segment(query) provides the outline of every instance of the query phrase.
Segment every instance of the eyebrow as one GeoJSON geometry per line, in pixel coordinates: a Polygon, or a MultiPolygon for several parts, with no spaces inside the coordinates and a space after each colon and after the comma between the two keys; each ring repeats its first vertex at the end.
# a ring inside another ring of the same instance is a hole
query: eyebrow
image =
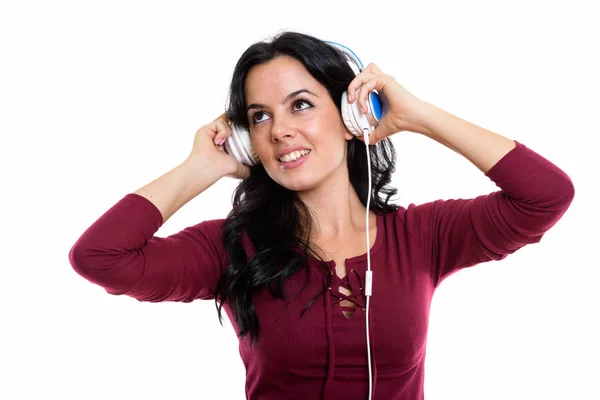
{"type": "MultiPolygon", "coordinates": [[[[318,98],[319,96],[312,92],[307,89],[299,89],[289,94],[285,97],[281,103],[282,105],[289,101],[289,100],[302,93],[307,93],[312,95],[318,98]]],[[[247,110],[248,111],[253,108],[259,108],[257,109],[267,108],[264,105],[256,103],[251,103],[253,104],[248,105],[247,110]]]]}

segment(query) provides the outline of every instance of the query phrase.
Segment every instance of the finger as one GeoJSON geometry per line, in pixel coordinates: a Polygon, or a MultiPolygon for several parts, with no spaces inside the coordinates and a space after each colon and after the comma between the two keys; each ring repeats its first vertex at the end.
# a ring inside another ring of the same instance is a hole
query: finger
{"type": "Polygon", "coordinates": [[[207,124],[198,130],[197,134],[203,134],[207,136],[216,143],[217,137],[223,130],[226,123],[222,120],[217,119],[207,124]]]}
{"type": "Polygon", "coordinates": [[[375,64],[373,63],[369,63],[365,69],[362,71],[365,71],[371,74],[383,74],[383,73],[379,67],[375,64]]]}
{"type": "Polygon", "coordinates": [[[357,75],[350,84],[348,88],[348,99],[351,104],[355,98],[355,93],[362,84],[377,75],[383,75],[383,73],[377,65],[373,63],[369,63],[366,68],[357,75]]]}
{"type": "Polygon", "coordinates": [[[383,139],[380,134],[381,129],[377,129],[380,127],[378,125],[369,135],[369,143],[372,144],[376,144],[383,139]]]}
{"type": "Polygon", "coordinates": [[[358,104],[362,112],[365,113],[368,111],[367,102],[367,98],[373,90],[377,90],[378,94],[385,90],[384,89],[388,80],[386,75],[377,75],[370,80],[366,82],[362,85],[358,94],[358,104]]]}
{"type": "Polygon", "coordinates": [[[209,129],[215,133],[215,137],[214,135],[213,139],[216,139],[216,136],[221,132],[223,128],[223,124],[221,123],[225,123],[226,127],[225,126],[225,131],[227,131],[227,127],[231,128],[231,124],[232,124],[231,120],[227,117],[227,113],[223,113],[213,120],[212,125],[211,123],[209,129]]]}
{"type": "Polygon", "coordinates": [[[221,118],[214,122],[215,133],[215,137],[213,138],[213,142],[217,145],[222,145],[225,141],[231,134],[231,128],[225,119],[221,118]]]}
{"type": "MultiPolygon", "coordinates": [[[[373,129],[369,134],[369,145],[374,145],[378,143],[378,142],[382,140],[379,136],[379,132],[378,132],[377,128],[373,129]]],[[[360,136],[356,136],[357,139],[363,142],[365,141],[365,139],[364,134],[360,136]]]]}
{"type": "Polygon", "coordinates": [[[357,94],[358,98],[357,99],[358,105],[362,113],[366,114],[368,109],[367,106],[367,98],[372,90],[377,86],[377,78],[374,78],[365,82],[360,88],[357,94]]]}
{"type": "Polygon", "coordinates": [[[375,75],[367,73],[362,72],[356,76],[351,82],[348,87],[347,91],[348,95],[348,100],[351,104],[355,100],[356,96],[356,91],[367,81],[373,78],[375,75]]]}
{"type": "Polygon", "coordinates": [[[242,171],[241,172],[240,174],[242,179],[245,179],[249,177],[250,175],[250,168],[247,166],[243,164],[239,163],[239,164],[238,168],[242,171]]]}

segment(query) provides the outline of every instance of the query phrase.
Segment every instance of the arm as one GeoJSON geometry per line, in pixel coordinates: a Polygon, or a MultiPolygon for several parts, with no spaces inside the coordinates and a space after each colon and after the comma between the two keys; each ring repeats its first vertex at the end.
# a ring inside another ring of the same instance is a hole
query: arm
{"type": "Polygon", "coordinates": [[[375,64],[371,63],[353,79],[348,88],[349,103],[356,101],[366,111],[366,97],[374,89],[384,98],[385,110],[377,125],[370,135],[370,143],[375,143],[398,132],[410,131],[422,134],[442,144],[465,157],[497,184],[503,190],[472,199],[440,200],[418,206],[412,205],[396,214],[416,240],[431,270],[430,274],[436,285],[446,276],[459,268],[490,260],[503,258],[526,244],[540,241],[543,234],[555,224],[568,208],[574,196],[574,187],[569,177],[551,162],[519,143],[463,120],[419,99],[404,88],[392,77],[383,73],[375,64]]]}
{"type": "Polygon", "coordinates": [[[414,124],[419,126],[418,132],[442,144],[465,157],[484,173],[488,172],[500,159],[515,147],[515,142],[512,140],[466,121],[455,116],[429,103],[423,102],[414,115],[414,124]]]}
{"type": "Polygon", "coordinates": [[[164,223],[178,210],[188,202],[211,186],[228,173],[227,171],[217,168],[209,162],[205,162],[201,159],[190,157],[181,164],[150,183],[134,192],[152,202],[160,212],[164,223]],[[197,172],[202,170],[202,174],[197,172]]]}
{"type": "Polygon", "coordinates": [[[215,146],[215,142],[230,136],[232,132],[224,113],[212,122],[200,128],[196,133],[191,153],[183,163],[135,192],[152,202],[160,212],[165,222],[178,210],[193,198],[211,186],[222,177],[226,176],[243,179],[249,176],[250,172],[249,168],[241,164],[233,157],[227,155],[223,149],[215,146]]]}
{"type": "Polygon", "coordinates": [[[419,114],[420,132],[466,157],[502,190],[470,199],[439,200],[417,206],[411,205],[407,208],[406,217],[411,226],[416,226],[415,234],[429,262],[436,285],[456,270],[483,262],[502,259],[525,245],[539,242],[544,234],[559,220],[569,207],[574,196],[574,186],[569,176],[548,160],[523,145],[458,118],[431,105],[424,105],[419,114]]]}
{"type": "Polygon", "coordinates": [[[112,294],[126,294],[143,301],[191,301],[197,298],[206,299],[210,298],[226,262],[226,253],[222,245],[221,234],[222,220],[205,221],[166,238],[154,237],[155,233],[168,218],[190,200],[201,193],[223,176],[242,177],[247,175],[249,170],[214,145],[214,141],[231,130],[222,116],[202,128],[196,134],[192,153],[183,163],[135,192],[127,195],[105,213],[83,233],[69,252],[69,259],[75,271],[90,281],[99,285],[112,294]]]}
{"type": "Polygon", "coordinates": [[[204,221],[165,238],[153,236],[163,222],[163,217],[158,209],[146,198],[136,194],[128,194],[108,210],[84,232],[71,249],[69,253],[69,260],[75,271],[91,282],[103,287],[108,293],[116,295],[124,294],[140,300],[153,302],[166,301],[190,302],[196,299],[214,299],[213,291],[223,270],[227,264],[227,255],[221,241],[221,231],[223,220],[204,221]]]}

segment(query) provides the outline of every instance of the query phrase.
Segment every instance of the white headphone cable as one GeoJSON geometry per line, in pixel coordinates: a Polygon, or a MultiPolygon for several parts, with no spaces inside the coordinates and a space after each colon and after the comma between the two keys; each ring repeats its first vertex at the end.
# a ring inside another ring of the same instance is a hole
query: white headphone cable
{"type": "MultiPolygon", "coordinates": [[[[369,145],[369,137],[370,133],[368,129],[364,129],[364,140],[366,148],[368,175],[368,187],[366,211],[366,232],[367,254],[367,268],[365,282],[366,310],[366,327],[367,349],[368,359],[369,381],[369,395],[368,399],[371,400],[372,396],[372,386],[373,384],[371,360],[370,338],[369,321],[369,299],[372,293],[372,273],[370,265],[370,245],[369,212],[371,193],[371,188],[372,184],[371,179],[371,171],[369,145]]],[[[379,231],[378,235],[382,233],[379,231]]]]}

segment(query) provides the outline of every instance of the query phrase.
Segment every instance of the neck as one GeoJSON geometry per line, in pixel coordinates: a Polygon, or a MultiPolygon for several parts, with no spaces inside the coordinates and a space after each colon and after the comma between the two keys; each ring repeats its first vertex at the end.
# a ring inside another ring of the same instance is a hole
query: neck
{"type": "MultiPolygon", "coordinates": [[[[365,232],[365,218],[366,208],[361,202],[349,180],[347,168],[343,168],[339,174],[335,174],[317,187],[307,191],[298,192],[298,198],[310,209],[312,222],[312,228],[310,234],[310,240],[328,241],[333,240],[342,240],[365,232]]],[[[369,217],[370,228],[376,225],[375,215],[372,211],[369,217]]],[[[300,216],[304,215],[300,207],[300,216]]]]}

